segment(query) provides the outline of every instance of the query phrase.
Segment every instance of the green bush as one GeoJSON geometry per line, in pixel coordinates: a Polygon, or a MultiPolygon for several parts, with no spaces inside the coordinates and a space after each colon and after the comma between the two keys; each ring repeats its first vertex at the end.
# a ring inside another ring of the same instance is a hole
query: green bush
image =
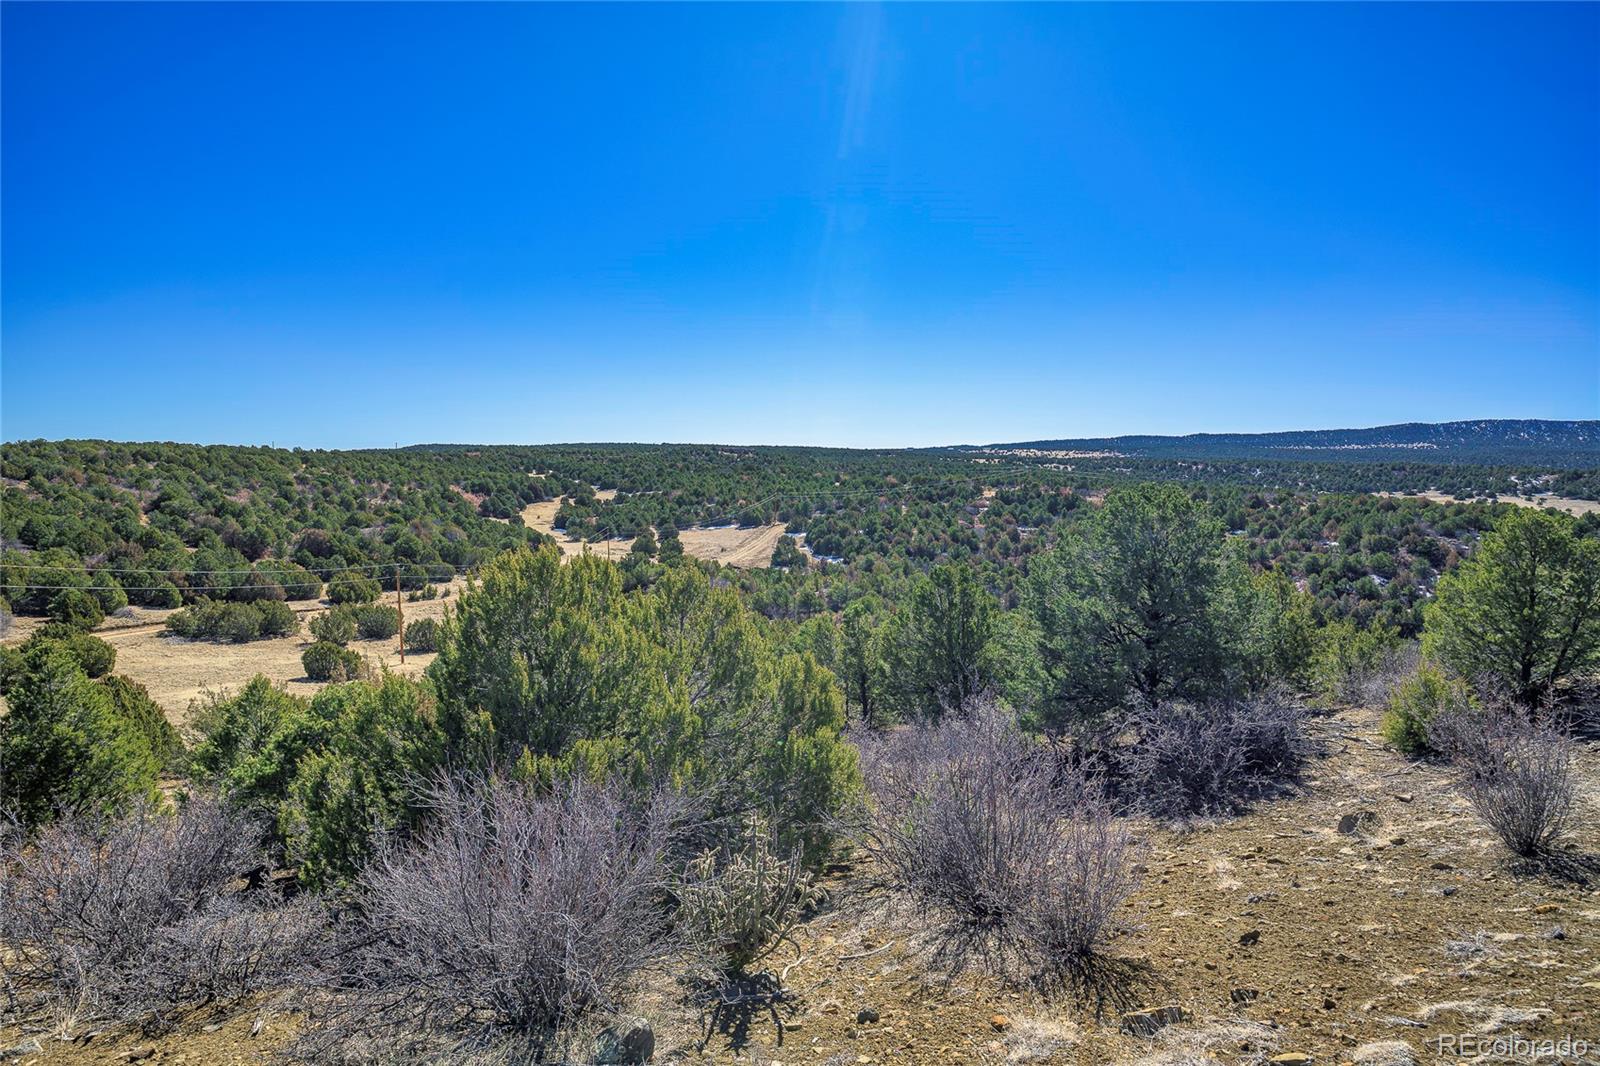
{"type": "Polygon", "coordinates": [[[298,615],[283,602],[272,600],[237,602],[203,599],[170,615],[165,622],[168,631],[186,639],[241,643],[261,638],[287,636],[297,633],[299,628],[298,615]]]}
{"type": "Polygon", "coordinates": [[[60,636],[61,642],[91,679],[102,678],[109,674],[114,667],[116,659],[116,649],[107,642],[87,632],[76,631],[60,636]]]}
{"type": "Polygon", "coordinates": [[[1439,714],[1467,707],[1472,702],[1467,687],[1459,681],[1448,677],[1438,667],[1425,663],[1399,685],[1391,698],[1380,727],[1382,736],[1387,743],[1406,754],[1419,755],[1432,751],[1429,741],[1429,725],[1439,714]]]}
{"type": "Polygon", "coordinates": [[[20,668],[7,687],[8,714],[0,718],[0,765],[6,769],[0,784],[0,812],[30,826],[47,822],[59,815],[110,813],[124,808],[136,799],[154,798],[159,760],[140,730],[120,715],[111,695],[103,685],[88,678],[73,655],[58,641],[43,641],[24,655],[20,668]]]}
{"type": "Polygon", "coordinates": [[[1312,676],[1316,688],[1327,701],[1361,703],[1371,696],[1375,681],[1381,681],[1401,645],[1398,632],[1392,628],[1383,626],[1363,627],[1348,619],[1331,622],[1320,633],[1312,667],[1312,676]]]}
{"type": "Polygon", "coordinates": [[[260,633],[262,637],[282,637],[296,635],[299,630],[299,619],[295,611],[283,602],[264,599],[255,605],[260,617],[260,633]]]}
{"type": "Polygon", "coordinates": [[[431,618],[424,618],[405,626],[405,643],[408,650],[421,653],[437,651],[439,628],[438,622],[431,618]]]}
{"type": "Polygon", "coordinates": [[[355,637],[356,624],[352,608],[340,605],[312,618],[308,627],[312,635],[317,640],[343,646],[355,637]]]}
{"type": "Polygon", "coordinates": [[[327,596],[333,604],[361,604],[373,602],[381,595],[382,589],[377,581],[355,572],[346,571],[334,576],[327,586],[327,596]]]}
{"type": "MultiPolygon", "coordinates": [[[[20,645],[7,649],[9,669],[13,672],[20,670],[26,657],[45,644],[56,646],[70,654],[91,680],[103,677],[114,668],[117,653],[110,644],[94,635],[61,623],[51,622],[40,628],[20,645]]],[[[0,684],[0,693],[5,690],[0,684]]]]}
{"type": "Polygon", "coordinates": [[[103,571],[97,571],[92,574],[90,591],[95,597],[105,615],[112,614],[128,605],[129,600],[122,587],[112,575],[103,571]]]}
{"type": "Polygon", "coordinates": [[[401,622],[398,609],[389,605],[369,604],[357,608],[354,613],[356,628],[361,637],[365,639],[386,639],[394,637],[399,631],[401,622]]]}
{"type": "Polygon", "coordinates": [[[111,699],[114,710],[122,719],[142,736],[161,767],[171,770],[180,768],[184,751],[182,741],[162,710],[153,700],[144,686],[126,677],[113,675],[104,678],[101,684],[111,699]]]}
{"type": "Polygon", "coordinates": [[[363,659],[357,652],[329,642],[319,641],[306,650],[302,656],[302,663],[308,678],[315,681],[345,681],[354,679],[362,675],[363,659]]]}
{"type": "Polygon", "coordinates": [[[65,589],[56,593],[49,603],[48,616],[54,621],[85,631],[94,629],[104,620],[105,614],[100,602],[91,592],[79,589],[65,589]]]}
{"type": "Polygon", "coordinates": [[[259,573],[269,576],[283,591],[285,599],[292,601],[316,600],[322,595],[323,583],[317,575],[293,562],[275,561],[270,563],[259,564],[256,569],[259,573]]]}
{"type": "MultiPolygon", "coordinates": [[[[391,674],[380,681],[331,685],[306,702],[256,677],[236,696],[214,701],[196,720],[200,739],[190,760],[195,777],[271,818],[289,861],[297,867],[301,882],[314,887],[344,882],[357,874],[373,847],[374,834],[404,829],[416,820],[412,782],[429,777],[442,762],[442,749],[430,687],[391,674]]],[[[333,644],[319,644],[331,656],[354,656],[333,644]]]]}

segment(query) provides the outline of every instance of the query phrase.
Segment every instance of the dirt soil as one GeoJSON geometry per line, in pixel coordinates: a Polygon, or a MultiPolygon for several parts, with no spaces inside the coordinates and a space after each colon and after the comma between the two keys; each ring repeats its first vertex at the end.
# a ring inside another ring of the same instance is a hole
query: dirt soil
{"type": "MultiPolygon", "coordinates": [[[[1139,928],[1111,944],[1125,979],[1102,981],[1089,998],[1048,1000],[981,975],[954,979],[930,971],[905,927],[879,910],[864,908],[848,875],[831,883],[833,904],[801,930],[799,959],[778,958],[786,996],[709,1010],[663,979],[635,1006],[657,1029],[656,1062],[869,1066],[909,1063],[1255,1064],[1298,1053],[1317,1064],[1534,1060],[1435,1053],[1433,1040],[1452,1035],[1588,1040],[1589,1055],[1541,1061],[1600,1062],[1600,890],[1567,876],[1516,867],[1482,827],[1438,765],[1409,761],[1378,744],[1376,711],[1352,708],[1316,721],[1325,748],[1302,791],[1236,818],[1180,830],[1144,826],[1146,880],[1126,913],[1139,928]],[[1146,1035],[1125,1031],[1124,1011],[1176,1007],[1146,1035]]],[[[83,1045],[40,1036],[43,1052],[20,1055],[23,1063],[263,1063],[292,1036],[294,1019],[252,1006],[218,1018],[205,1015],[154,1041],[135,1032],[108,1032],[83,1045]]],[[[1574,842],[1581,855],[1600,854],[1600,744],[1590,739],[1576,758],[1581,793],[1574,842]]],[[[0,1048],[23,1040],[15,1030],[0,1035],[0,1048]]]]}

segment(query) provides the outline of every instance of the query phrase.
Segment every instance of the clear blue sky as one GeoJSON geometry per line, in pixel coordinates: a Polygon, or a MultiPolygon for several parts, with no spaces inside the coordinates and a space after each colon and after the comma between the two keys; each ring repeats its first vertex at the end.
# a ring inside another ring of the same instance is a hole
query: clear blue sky
{"type": "Polygon", "coordinates": [[[1600,5],[921,6],[5,5],[3,9],[3,270],[0,434],[350,446],[432,441],[671,440],[906,445],[1146,432],[1311,428],[1461,417],[1600,417],[1600,5]]]}

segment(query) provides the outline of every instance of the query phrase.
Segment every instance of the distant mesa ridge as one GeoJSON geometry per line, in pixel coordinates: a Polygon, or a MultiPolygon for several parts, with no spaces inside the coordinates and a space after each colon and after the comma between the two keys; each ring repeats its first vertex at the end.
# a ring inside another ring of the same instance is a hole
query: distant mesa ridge
{"type": "Polygon", "coordinates": [[[1407,423],[1370,428],[1287,431],[1264,433],[1201,433],[1179,436],[1136,435],[1113,437],[1042,440],[957,447],[959,451],[1098,453],[1112,453],[1133,458],[1244,458],[1355,461],[1399,460],[1496,464],[1532,463],[1549,466],[1584,467],[1600,465],[1600,420],[1487,419],[1436,423],[1407,423]]]}

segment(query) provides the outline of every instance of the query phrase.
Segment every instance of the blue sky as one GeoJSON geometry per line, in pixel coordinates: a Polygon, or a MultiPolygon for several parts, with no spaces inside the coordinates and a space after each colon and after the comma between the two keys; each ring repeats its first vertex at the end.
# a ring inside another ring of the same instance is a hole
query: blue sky
{"type": "Polygon", "coordinates": [[[0,435],[351,446],[433,441],[514,442],[612,440],[909,445],[1132,433],[1308,428],[1477,417],[1600,418],[1600,5],[978,6],[90,5],[5,4],[0,172],[0,435]]]}

